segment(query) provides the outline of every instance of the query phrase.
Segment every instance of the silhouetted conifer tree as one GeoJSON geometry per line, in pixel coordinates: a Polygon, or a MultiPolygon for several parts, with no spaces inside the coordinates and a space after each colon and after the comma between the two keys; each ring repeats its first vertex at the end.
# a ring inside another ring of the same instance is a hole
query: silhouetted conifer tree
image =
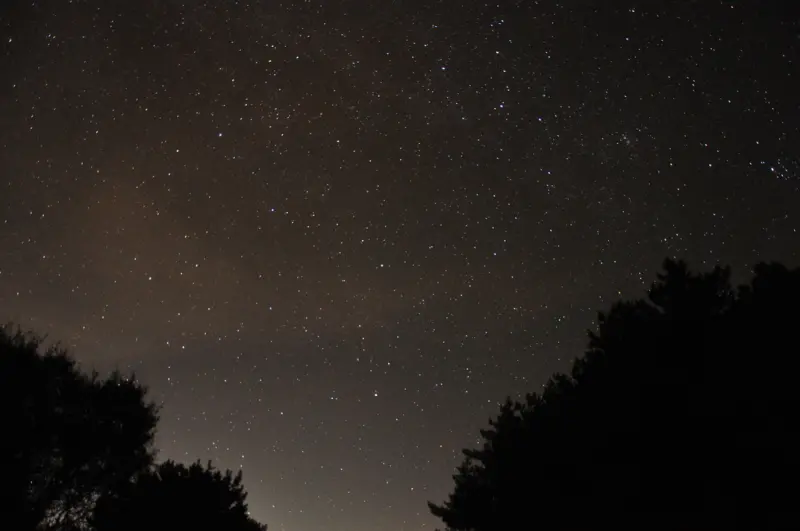
{"type": "Polygon", "coordinates": [[[702,275],[690,272],[685,263],[667,260],[647,299],[614,304],[600,319],[584,356],[574,362],[570,375],[555,374],[540,393],[530,394],[521,402],[508,400],[483,434],[483,448],[464,451],[466,458],[455,474],[455,488],[442,505],[428,504],[450,531],[492,531],[518,529],[778,529],[800,529],[800,423],[799,351],[795,332],[800,323],[800,269],[790,270],[780,264],[758,265],[751,283],[734,290],[730,284],[730,269],[718,267],[702,275]]]}

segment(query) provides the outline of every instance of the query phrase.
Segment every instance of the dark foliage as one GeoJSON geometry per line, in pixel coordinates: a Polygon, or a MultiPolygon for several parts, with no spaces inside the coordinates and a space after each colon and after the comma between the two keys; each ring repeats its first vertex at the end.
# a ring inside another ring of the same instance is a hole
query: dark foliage
{"type": "Polygon", "coordinates": [[[800,528],[798,504],[800,468],[800,387],[797,383],[800,361],[794,327],[800,325],[800,269],[790,270],[779,264],[759,264],[750,285],[732,289],[729,269],[717,268],[708,273],[694,274],[681,262],[667,261],[647,300],[616,303],[607,314],[600,314],[597,332],[591,332],[587,354],[574,362],[570,375],[554,375],[541,393],[528,395],[524,402],[507,401],[482,435],[486,441],[481,449],[464,451],[466,458],[454,477],[455,488],[443,505],[430,504],[431,511],[452,531],[479,531],[519,529],[790,529],[800,528]]]}
{"type": "Polygon", "coordinates": [[[145,474],[116,494],[103,497],[98,501],[93,522],[96,531],[123,531],[195,529],[234,531],[263,531],[267,528],[250,518],[247,511],[246,494],[243,488],[241,471],[235,475],[229,470],[224,474],[210,466],[204,467],[197,462],[188,467],[168,461],[145,474]]]}
{"type": "Polygon", "coordinates": [[[116,373],[105,379],[82,373],[67,352],[57,347],[42,349],[40,337],[0,327],[0,402],[3,406],[5,428],[0,439],[0,469],[4,472],[0,487],[0,505],[4,521],[14,523],[14,529],[24,530],[41,529],[66,530],[84,526],[97,498],[114,490],[148,467],[152,463],[153,453],[151,445],[157,420],[156,406],[145,401],[146,390],[133,379],[127,379],[116,373]]]}
{"type": "Polygon", "coordinates": [[[65,350],[58,347],[43,349],[41,337],[0,327],[0,402],[6,427],[0,436],[0,529],[19,531],[74,531],[198,529],[240,531],[263,531],[267,529],[248,517],[241,477],[196,464],[186,467],[170,461],[154,466],[153,439],[158,418],[156,405],[146,400],[146,389],[134,379],[115,373],[104,379],[95,374],[84,374],[65,350]]]}

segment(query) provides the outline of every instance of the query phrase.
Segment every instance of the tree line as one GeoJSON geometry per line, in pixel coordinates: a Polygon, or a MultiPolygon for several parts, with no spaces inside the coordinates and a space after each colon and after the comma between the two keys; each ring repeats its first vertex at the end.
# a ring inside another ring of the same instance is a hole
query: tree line
{"type": "Polygon", "coordinates": [[[541,391],[529,394],[522,400],[507,400],[482,434],[482,448],[464,450],[464,459],[454,476],[454,488],[444,503],[428,505],[449,531],[649,529],[653,530],[766,529],[800,529],[800,388],[799,381],[800,355],[795,327],[800,327],[800,271],[775,263],[757,265],[749,283],[733,288],[730,268],[716,267],[707,272],[693,273],[683,261],[668,260],[644,299],[616,302],[607,313],[600,313],[596,330],[590,331],[587,352],[573,362],[570,373],[553,375],[541,391]]]}
{"type": "Polygon", "coordinates": [[[4,473],[0,483],[0,529],[19,531],[125,531],[195,529],[242,531],[265,531],[266,527],[249,516],[241,472],[221,471],[198,462],[187,465],[169,461],[156,464],[153,441],[158,420],[158,407],[147,398],[147,389],[132,376],[127,377],[116,371],[106,378],[82,372],[71,355],[59,346],[44,348],[42,338],[8,326],[0,329],[0,404],[4,405],[5,429],[0,438],[0,469],[4,473]]]}
{"type": "MultiPolygon", "coordinates": [[[[668,260],[643,299],[617,302],[598,316],[596,329],[590,331],[586,353],[575,360],[569,373],[553,375],[542,389],[519,400],[507,399],[482,433],[482,447],[466,449],[447,500],[428,505],[449,531],[651,529],[664,531],[722,529],[800,529],[800,386],[797,382],[800,357],[794,326],[800,326],[800,271],[775,263],[757,265],[749,282],[733,288],[730,268],[717,267],[705,272],[692,272],[683,261],[668,260]]],[[[85,374],[67,351],[55,345],[44,349],[42,338],[7,326],[0,329],[0,402],[4,407],[6,429],[1,436],[0,528],[27,531],[121,531],[195,528],[237,531],[263,531],[267,528],[250,517],[241,472],[216,470],[212,464],[157,462],[153,443],[159,409],[147,396],[147,390],[134,376],[85,374]]]]}

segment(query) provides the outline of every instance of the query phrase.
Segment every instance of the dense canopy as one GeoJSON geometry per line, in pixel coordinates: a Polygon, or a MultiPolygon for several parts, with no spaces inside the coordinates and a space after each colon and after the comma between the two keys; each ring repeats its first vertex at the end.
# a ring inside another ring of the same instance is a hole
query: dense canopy
{"type": "Polygon", "coordinates": [[[127,377],[115,372],[106,378],[83,372],[69,353],[58,346],[44,347],[42,337],[0,327],[0,397],[6,430],[0,440],[0,528],[16,531],[100,531],[200,529],[219,531],[263,531],[267,528],[250,518],[241,473],[224,472],[196,463],[187,467],[172,461],[156,464],[153,442],[158,417],[156,405],[147,398],[147,390],[133,376],[127,377]]]}
{"type": "Polygon", "coordinates": [[[732,289],[729,269],[718,268],[706,273],[692,273],[683,262],[668,261],[646,299],[617,303],[606,313],[601,313],[586,354],[575,362],[569,374],[556,374],[541,392],[528,395],[523,402],[508,400],[483,434],[483,448],[465,450],[466,459],[455,476],[455,489],[445,503],[430,508],[453,531],[491,531],[516,528],[535,529],[608,529],[612,526],[639,526],[650,529],[795,528],[800,525],[797,478],[800,471],[800,387],[796,382],[800,365],[795,331],[800,318],[800,269],[789,270],[780,264],[760,264],[750,284],[732,289]]]}

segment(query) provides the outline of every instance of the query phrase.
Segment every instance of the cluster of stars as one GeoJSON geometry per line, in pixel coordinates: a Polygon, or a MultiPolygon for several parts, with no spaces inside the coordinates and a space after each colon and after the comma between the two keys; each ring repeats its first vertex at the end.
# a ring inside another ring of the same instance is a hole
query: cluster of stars
{"type": "Polygon", "coordinates": [[[723,262],[743,273],[758,260],[797,261],[800,172],[798,160],[798,20],[759,2],[652,3],[521,2],[110,2],[74,0],[65,3],[17,2],[0,10],[0,299],[6,318],[65,342],[85,365],[135,371],[164,405],[158,443],[163,457],[214,459],[217,466],[243,470],[252,514],[277,530],[433,530],[425,501],[440,501],[450,488],[452,469],[505,396],[532,391],[581,353],[596,314],[618,298],[641,296],[665,255],[686,258],[695,268],[723,262]]]}

